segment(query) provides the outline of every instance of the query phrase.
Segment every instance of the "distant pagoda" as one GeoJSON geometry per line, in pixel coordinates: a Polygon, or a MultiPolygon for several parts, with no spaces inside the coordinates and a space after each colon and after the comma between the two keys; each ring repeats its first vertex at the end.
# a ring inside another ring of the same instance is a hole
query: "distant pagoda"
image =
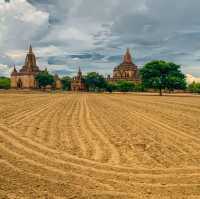
{"type": "Polygon", "coordinates": [[[131,57],[130,51],[128,48],[124,56],[123,57],[123,62],[121,64],[114,68],[113,73],[113,77],[108,76],[108,81],[118,81],[122,80],[131,81],[135,83],[139,83],[140,81],[138,69],[137,65],[134,64],[132,60],[132,55],[131,57]]]}
{"type": "Polygon", "coordinates": [[[74,77],[71,82],[71,90],[74,91],[86,91],[85,81],[84,80],[82,74],[82,70],[81,72],[80,66],[77,74],[78,75],[74,77]]]}

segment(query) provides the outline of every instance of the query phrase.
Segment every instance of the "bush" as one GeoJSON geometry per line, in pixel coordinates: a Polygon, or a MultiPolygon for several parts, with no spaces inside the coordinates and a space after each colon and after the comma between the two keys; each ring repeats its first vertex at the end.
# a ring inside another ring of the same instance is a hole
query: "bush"
{"type": "Polygon", "coordinates": [[[130,92],[134,91],[135,85],[133,82],[125,81],[118,81],[117,84],[117,90],[121,92],[130,92]]]}
{"type": "Polygon", "coordinates": [[[90,91],[94,92],[98,92],[105,91],[107,87],[107,83],[104,77],[101,75],[95,72],[91,72],[89,73],[84,77],[87,89],[90,91]]]}
{"type": "Polygon", "coordinates": [[[188,86],[188,91],[193,93],[197,93],[200,94],[200,83],[196,83],[194,82],[188,86]]]}
{"type": "Polygon", "coordinates": [[[134,91],[137,92],[145,92],[145,88],[143,84],[141,83],[139,84],[135,84],[134,91]]]}
{"type": "Polygon", "coordinates": [[[71,77],[67,76],[66,76],[61,79],[61,80],[63,88],[63,90],[70,90],[71,88],[71,77]]]}
{"type": "Polygon", "coordinates": [[[106,91],[112,93],[113,91],[117,91],[117,87],[116,83],[113,83],[107,82],[106,89],[106,91]]]}
{"type": "Polygon", "coordinates": [[[10,78],[4,77],[0,77],[0,89],[9,89],[10,87],[10,78]]]}
{"type": "Polygon", "coordinates": [[[145,90],[145,88],[143,84],[141,83],[137,84],[133,84],[135,83],[128,81],[126,81],[122,80],[124,81],[119,81],[115,83],[112,83],[108,82],[107,84],[106,91],[111,93],[112,92],[116,91],[121,92],[144,92],[145,90]]]}
{"type": "Polygon", "coordinates": [[[45,88],[47,86],[52,86],[53,88],[54,81],[55,83],[53,75],[49,74],[47,70],[41,72],[36,76],[36,80],[38,84],[39,88],[45,88]]]}

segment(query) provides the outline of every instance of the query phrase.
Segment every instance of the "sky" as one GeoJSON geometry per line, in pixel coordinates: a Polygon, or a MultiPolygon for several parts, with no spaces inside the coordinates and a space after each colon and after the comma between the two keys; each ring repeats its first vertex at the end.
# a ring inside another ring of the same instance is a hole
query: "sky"
{"type": "Polygon", "coordinates": [[[95,0],[0,0],[0,75],[9,76],[14,64],[19,69],[24,63],[25,57],[29,46],[31,43],[37,58],[37,62],[41,69],[48,68],[49,71],[61,75],[74,75],[80,66],[83,72],[96,71],[104,75],[112,74],[112,69],[122,61],[122,56],[128,47],[131,49],[134,63],[141,67],[146,63],[153,60],[162,60],[171,61],[181,65],[182,71],[186,74],[190,74],[196,77],[200,77],[200,1],[198,0],[95,0]]]}

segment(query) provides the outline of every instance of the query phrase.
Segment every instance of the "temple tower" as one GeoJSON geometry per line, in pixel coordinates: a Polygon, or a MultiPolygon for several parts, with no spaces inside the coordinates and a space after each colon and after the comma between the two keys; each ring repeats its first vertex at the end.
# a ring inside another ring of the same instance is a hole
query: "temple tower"
{"type": "Polygon", "coordinates": [[[16,70],[15,65],[13,71],[11,74],[11,88],[22,89],[32,89],[37,88],[37,84],[35,79],[36,75],[40,72],[39,66],[38,68],[36,61],[36,57],[34,53],[33,52],[32,46],[30,45],[28,52],[25,59],[25,63],[19,71],[16,70]]]}
{"type": "Polygon", "coordinates": [[[123,60],[121,64],[114,68],[113,72],[113,76],[111,79],[109,76],[108,81],[112,81],[112,82],[124,80],[127,81],[131,81],[135,83],[139,83],[140,81],[138,69],[137,65],[134,64],[132,58],[130,51],[129,47],[126,51],[125,55],[123,56],[123,60]]]}
{"type": "Polygon", "coordinates": [[[82,75],[82,70],[81,72],[80,66],[77,74],[78,75],[74,77],[71,82],[71,90],[74,91],[85,91],[86,89],[85,82],[82,75]]]}

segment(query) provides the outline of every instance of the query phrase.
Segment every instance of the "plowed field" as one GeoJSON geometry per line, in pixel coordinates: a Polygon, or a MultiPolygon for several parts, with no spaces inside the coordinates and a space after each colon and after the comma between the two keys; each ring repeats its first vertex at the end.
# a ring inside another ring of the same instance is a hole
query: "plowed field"
{"type": "Polygon", "coordinates": [[[57,94],[45,94],[1,93],[0,98],[0,199],[38,199],[101,198],[105,199],[116,198],[156,199],[160,198],[167,199],[195,199],[200,198],[200,97],[168,96],[161,97],[157,96],[145,96],[129,94],[83,94],[79,93],[57,94]]]}

